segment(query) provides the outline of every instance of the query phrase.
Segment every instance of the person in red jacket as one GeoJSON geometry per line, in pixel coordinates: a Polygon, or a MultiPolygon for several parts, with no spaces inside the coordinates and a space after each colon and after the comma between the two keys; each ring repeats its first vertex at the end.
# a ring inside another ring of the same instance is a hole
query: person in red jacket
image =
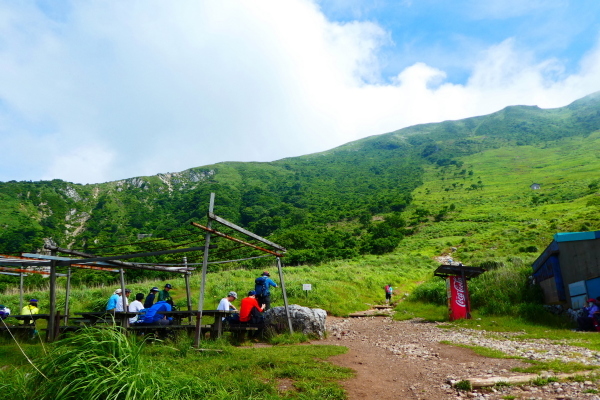
{"type": "Polygon", "coordinates": [[[240,310],[239,315],[239,321],[243,323],[259,323],[263,322],[263,318],[262,314],[261,314],[265,307],[265,305],[260,306],[256,299],[256,292],[253,290],[248,293],[248,297],[241,300],[240,310]]]}

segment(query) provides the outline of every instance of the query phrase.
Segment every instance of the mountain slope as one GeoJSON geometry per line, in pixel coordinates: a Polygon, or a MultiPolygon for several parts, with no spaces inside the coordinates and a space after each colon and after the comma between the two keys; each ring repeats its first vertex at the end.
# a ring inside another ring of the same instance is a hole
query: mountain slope
{"type": "MultiPolygon", "coordinates": [[[[177,172],[91,185],[80,185],[59,181],[0,183],[0,253],[30,251],[42,247],[44,240],[51,240],[64,247],[78,248],[99,254],[161,248],[202,241],[202,233],[191,227],[188,222],[204,220],[210,191],[216,193],[216,213],[289,248],[288,263],[314,263],[329,259],[354,257],[364,253],[379,254],[392,251],[406,234],[401,249],[431,255],[456,247],[459,255],[466,259],[483,259],[499,254],[526,253],[541,248],[555,230],[597,229],[598,179],[598,130],[600,126],[600,94],[596,93],[562,108],[546,110],[528,106],[514,106],[486,116],[416,126],[359,140],[324,152],[266,163],[221,163],[177,172]],[[533,183],[542,183],[541,189],[535,192],[528,187],[533,183]]],[[[220,249],[233,259],[237,253],[223,242],[220,249]]]]}

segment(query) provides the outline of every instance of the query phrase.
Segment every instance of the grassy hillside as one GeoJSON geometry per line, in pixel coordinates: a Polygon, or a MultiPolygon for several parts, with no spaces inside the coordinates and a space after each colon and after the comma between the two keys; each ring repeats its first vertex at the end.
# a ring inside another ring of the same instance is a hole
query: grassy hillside
{"type": "Polygon", "coordinates": [[[404,240],[403,245],[412,250],[432,254],[450,253],[450,247],[456,247],[454,258],[468,263],[509,256],[530,260],[547,246],[555,232],[596,230],[600,228],[600,194],[598,190],[600,179],[600,133],[596,132],[586,138],[574,137],[532,146],[505,147],[458,158],[463,167],[428,167],[423,178],[423,185],[413,192],[414,200],[405,217],[417,228],[414,235],[404,240]],[[533,182],[541,185],[539,190],[533,190],[529,187],[533,182]]]}
{"type": "MultiPolygon", "coordinates": [[[[216,213],[287,247],[286,265],[317,265],[332,259],[358,263],[366,256],[389,255],[433,257],[452,253],[455,259],[468,263],[478,263],[510,258],[530,262],[557,231],[600,229],[596,215],[599,207],[598,144],[600,124],[600,95],[596,93],[562,108],[550,110],[521,106],[510,107],[488,116],[416,126],[356,141],[325,152],[266,163],[221,163],[183,171],[92,185],[80,185],[59,181],[0,183],[0,253],[16,253],[41,249],[45,241],[102,255],[197,245],[203,242],[203,233],[190,226],[191,221],[204,222],[210,192],[216,192],[216,213]],[[531,183],[541,184],[541,190],[531,190],[531,183]]],[[[219,249],[212,253],[215,260],[253,255],[219,239],[219,249]]],[[[109,282],[114,276],[78,271],[76,282],[109,282]]],[[[168,274],[129,272],[128,279],[168,278],[168,274]]],[[[157,262],[181,262],[181,256],[163,256],[134,261],[157,262]]],[[[223,268],[260,268],[263,260],[223,268]]],[[[15,278],[0,278],[0,291],[4,287],[15,278]]],[[[201,254],[188,254],[188,262],[199,261],[201,254]]]]}

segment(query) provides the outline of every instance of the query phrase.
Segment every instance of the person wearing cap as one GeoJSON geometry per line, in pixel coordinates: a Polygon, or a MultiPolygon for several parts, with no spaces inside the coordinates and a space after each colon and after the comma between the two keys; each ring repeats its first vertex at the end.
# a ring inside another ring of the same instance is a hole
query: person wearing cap
{"type": "Polygon", "coordinates": [[[169,292],[172,288],[172,284],[166,284],[163,290],[161,290],[158,294],[158,301],[165,301],[171,305],[172,307],[173,305],[173,300],[169,292]]]}
{"type": "Polygon", "coordinates": [[[263,318],[262,313],[265,308],[265,303],[260,306],[256,298],[256,292],[253,290],[248,293],[248,297],[241,300],[239,319],[240,322],[250,323],[257,324],[263,322],[263,318]]]}
{"type": "Polygon", "coordinates": [[[152,288],[151,288],[149,293],[146,297],[145,301],[144,302],[144,308],[150,308],[154,303],[155,297],[156,295],[159,291],[158,287],[154,287],[152,288]]]}
{"type": "MultiPolygon", "coordinates": [[[[39,314],[38,301],[37,299],[30,299],[29,303],[27,306],[23,307],[21,311],[21,315],[32,315],[39,314]]],[[[21,324],[32,324],[34,323],[33,319],[29,319],[27,320],[22,320],[18,322],[21,324]]]]}
{"type": "Polygon", "coordinates": [[[118,302],[121,301],[122,290],[120,289],[116,289],[109,299],[106,306],[106,311],[115,311],[118,302]]]}
{"type": "MultiPolygon", "coordinates": [[[[237,297],[237,293],[233,291],[230,291],[227,296],[220,300],[220,302],[217,308],[217,310],[224,311],[237,311],[237,309],[230,303],[233,301],[238,298],[237,297]]],[[[230,317],[223,317],[222,320],[226,320],[232,322],[234,320],[230,317]]]]}
{"type": "Polygon", "coordinates": [[[125,299],[124,297],[125,303],[125,307],[124,309],[123,299],[122,297],[118,299],[115,309],[116,312],[122,312],[126,310],[129,305],[128,298],[129,294],[130,296],[131,290],[127,288],[125,290],[125,299]]]}
{"type": "Polygon", "coordinates": [[[268,271],[264,271],[260,277],[255,279],[255,289],[257,300],[259,304],[265,305],[265,310],[271,309],[271,298],[270,287],[278,287],[274,281],[270,279],[270,275],[268,271]]]}
{"type": "MultiPolygon", "coordinates": [[[[139,293],[135,295],[135,300],[129,305],[128,310],[131,312],[139,312],[145,308],[141,301],[145,298],[143,293],[139,293]]],[[[131,324],[136,323],[138,319],[138,315],[134,315],[136,316],[130,318],[129,321],[131,324]]]]}
{"type": "Polygon", "coordinates": [[[592,298],[587,299],[588,307],[583,307],[583,313],[577,320],[578,326],[577,331],[589,331],[594,330],[594,314],[599,312],[600,310],[598,307],[596,299],[592,298]]]}

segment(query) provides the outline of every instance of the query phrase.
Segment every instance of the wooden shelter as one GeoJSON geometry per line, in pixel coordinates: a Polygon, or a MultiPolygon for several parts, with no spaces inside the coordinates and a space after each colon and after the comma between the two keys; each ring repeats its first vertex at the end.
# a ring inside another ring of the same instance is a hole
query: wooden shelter
{"type": "Polygon", "coordinates": [[[591,297],[595,298],[600,297],[600,231],[556,233],[553,240],[532,265],[534,282],[542,288],[546,304],[561,304],[576,309],[583,307],[587,299],[591,297]]]}
{"type": "MultiPolygon", "coordinates": [[[[234,260],[219,260],[211,263],[221,263],[241,261],[268,256],[275,256],[284,299],[285,308],[290,332],[293,330],[289,313],[281,260],[287,249],[240,227],[214,214],[214,208],[215,194],[211,192],[208,213],[208,226],[203,226],[195,222],[191,224],[205,231],[205,242],[203,246],[138,253],[114,255],[103,257],[50,245],[43,246],[52,254],[25,254],[21,257],[0,257],[0,266],[9,267],[13,272],[22,271],[29,273],[35,269],[46,268],[50,278],[50,294],[49,307],[50,315],[48,329],[48,341],[54,341],[56,329],[56,286],[57,268],[65,266],[69,268],[84,268],[116,272],[120,272],[121,290],[125,292],[124,270],[129,269],[150,270],[184,274],[186,282],[186,289],[188,310],[192,311],[189,277],[196,268],[188,266],[184,256],[184,264],[175,267],[156,264],[126,262],[122,260],[169,254],[176,254],[202,250],[203,254],[201,284],[198,303],[196,328],[194,344],[198,346],[200,341],[202,312],[204,305],[207,269],[209,262],[210,249],[215,247],[210,244],[212,236],[217,236],[263,252],[268,255],[234,260]],[[258,241],[276,250],[271,250],[242,240],[212,229],[212,222],[216,222],[258,241]],[[77,258],[59,257],[58,253],[68,254],[77,258]]],[[[69,283],[67,289],[65,314],[68,315],[69,283]]],[[[126,300],[123,295],[124,306],[126,300]]]]}

